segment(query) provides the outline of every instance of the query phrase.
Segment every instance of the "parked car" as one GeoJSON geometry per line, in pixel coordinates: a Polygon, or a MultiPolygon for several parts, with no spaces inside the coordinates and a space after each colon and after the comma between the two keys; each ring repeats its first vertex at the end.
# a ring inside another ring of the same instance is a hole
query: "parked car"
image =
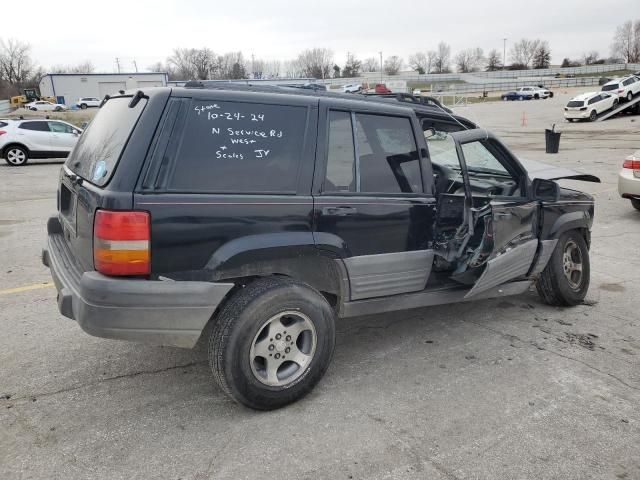
{"type": "Polygon", "coordinates": [[[74,147],[82,130],[69,123],[60,120],[38,119],[15,120],[12,119],[0,122],[0,154],[10,166],[20,166],[26,164],[30,158],[65,158],[74,147]]]}
{"type": "Polygon", "coordinates": [[[24,104],[24,108],[35,111],[63,111],[68,109],[65,105],[42,100],[38,100],[24,104]]]}
{"type": "Polygon", "coordinates": [[[389,94],[393,92],[384,84],[383,84],[377,83],[374,88],[374,92],[380,94],[389,94]]]}
{"type": "Polygon", "coordinates": [[[622,100],[631,101],[635,95],[640,94],[640,78],[633,75],[613,80],[607,83],[602,86],[602,91],[608,92],[618,96],[622,100]]]}
{"type": "Polygon", "coordinates": [[[587,119],[591,121],[595,121],[598,115],[618,106],[618,97],[607,92],[589,92],[577,96],[570,100],[564,109],[564,115],[567,120],[571,122],[576,120],[587,119]]]}
{"type": "Polygon", "coordinates": [[[348,84],[343,86],[343,92],[346,93],[357,93],[361,91],[362,89],[362,85],[360,84],[348,84]]]}
{"type": "Polygon", "coordinates": [[[553,93],[547,89],[543,87],[537,86],[525,86],[515,90],[520,93],[527,94],[531,94],[534,99],[544,99],[548,98],[553,97],[553,93]]]}
{"type": "Polygon", "coordinates": [[[501,99],[504,101],[525,100],[529,100],[533,99],[533,93],[529,92],[511,91],[501,95],[501,99]]]}
{"type": "Polygon", "coordinates": [[[97,98],[93,97],[80,97],[76,103],[76,107],[83,109],[85,109],[93,107],[99,107],[101,102],[102,101],[97,98]]]}
{"type": "Polygon", "coordinates": [[[627,157],[623,163],[623,167],[619,173],[618,178],[618,192],[622,197],[630,200],[632,205],[635,209],[640,210],[640,149],[633,154],[627,157]]]}
{"type": "Polygon", "coordinates": [[[59,174],[58,213],[47,221],[48,239],[42,262],[50,268],[58,293],[57,304],[63,315],[75,319],[84,330],[96,336],[187,347],[206,341],[212,374],[225,392],[243,405],[264,410],[285,406],[310,392],[327,370],[335,345],[335,319],[522,293],[535,282],[544,301],[555,306],[581,304],[589,285],[589,248],[595,201],[590,195],[558,186],[556,178],[599,179],[561,168],[518,160],[498,138],[467,120],[420,104],[300,90],[294,93],[275,87],[205,86],[192,82],[185,88],[155,88],[113,96],[101,107],[59,174]]]}

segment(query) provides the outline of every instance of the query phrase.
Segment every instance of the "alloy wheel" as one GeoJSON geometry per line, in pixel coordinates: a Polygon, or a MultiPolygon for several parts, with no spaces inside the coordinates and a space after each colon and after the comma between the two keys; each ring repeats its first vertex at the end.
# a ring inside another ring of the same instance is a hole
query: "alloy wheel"
{"type": "Polygon", "coordinates": [[[13,165],[21,165],[25,163],[27,159],[25,152],[20,149],[16,148],[11,148],[13,149],[9,149],[6,155],[6,158],[9,163],[13,165]]]}
{"type": "Polygon", "coordinates": [[[257,380],[266,385],[279,387],[287,385],[298,379],[304,372],[312,360],[316,349],[317,341],[317,335],[314,325],[308,316],[299,311],[284,311],[273,316],[263,324],[254,338],[250,350],[250,363],[252,372],[257,380]]]}
{"type": "Polygon", "coordinates": [[[569,240],[566,244],[564,250],[562,260],[563,271],[566,278],[571,289],[576,291],[580,289],[582,281],[583,262],[582,261],[582,253],[579,247],[575,241],[569,240]]]}

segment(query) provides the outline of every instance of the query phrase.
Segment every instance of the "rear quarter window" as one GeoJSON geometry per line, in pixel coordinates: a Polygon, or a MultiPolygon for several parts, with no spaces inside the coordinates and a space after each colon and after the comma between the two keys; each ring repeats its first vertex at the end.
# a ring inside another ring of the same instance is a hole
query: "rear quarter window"
{"type": "Polygon", "coordinates": [[[307,107],[209,100],[193,100],[187,111],[183,132],[167,184],[168,191],[219,193],[295,193],[301,159],[307,121],[307,107]]]}
{"type": "Polygon", "coordinates": [[[131,96],[112,98],[105,103],[82,135],[66,162],[66,166],[79,176],[99,186],[104,186],[110,179],[129,138],[147,102],[147,99],[141,99],[133,108],[129,108],[131,96]]]}

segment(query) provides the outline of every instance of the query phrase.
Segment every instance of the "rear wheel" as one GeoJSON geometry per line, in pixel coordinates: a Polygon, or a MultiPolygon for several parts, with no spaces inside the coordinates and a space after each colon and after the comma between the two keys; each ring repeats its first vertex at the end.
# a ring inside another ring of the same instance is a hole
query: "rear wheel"
{"type": "Polygon", "coordinates": [[[590,269],[589,252],[584,237],[576,230],[571,230],[561,235],[549,262],[538,278],[536,285],[537,291],[545,303],[558,306],[572,306],[581,303],[585,298],[590,282],[590,269]]]}
{"type": "Polygon", "coordinates": [[[85,109],[87,109],[87,105],[83,103],[83,104],[80,105],[80,108],[84,110],[85,109]]]}
{"type": "Polygon", "coordinates": [[[280,408],[301,398],[312,390],[324,374],[330,362],[335,344],[334,312],[324,297],[308,285],[288,279],[273,277],[257,280],[237,292],[224,306],[217,317],[209,339],[209,362],[215,378],[223,390],[235,400],[251,408],[265,410],[280,408]]]}
{"type": "Polygon", "coordinates": [[[633,98],[633,94],[630,90],[630,93],[629,91],[626,97],[627,101],[629,101],[630,102],[633,98]]]}
{"type": "Polygon", "coordinates": [[[589,119],[592,123],[593,122],[597,119],[597,114],[596,110],[593,110],[590,112],[589,119]]]}
{"type": "Polygon", "coordinates": [[[612,109],[614,109],[618,107],[619,103],[619,99],[614,99],[612,109]]]}
{"type": "Polygon", "coordinates": [[[54,108],[54,111],[59,112],[61,112],[63,110],[62,107],[58,106],[54,108]]]}
{"type": "Polygon", "coordinates": [[[534,93],[534,99],[538,100],[539,98],[540,100],[540,95],[536,93],[535,95],[534,93]]]}
{"type": "Polygon", "coordinates": [[[6,162],[11,166],[21,166],[27,163],[28,159],[28,152],[25,148],[18,146],[9,146],[5,151],[4,157],[6,162]]]}
{"type": "Polygon", "coordinates": [[[640,199],[631,199],[631,203],[633,207],[637,210],[640,210],[640,199]]]}

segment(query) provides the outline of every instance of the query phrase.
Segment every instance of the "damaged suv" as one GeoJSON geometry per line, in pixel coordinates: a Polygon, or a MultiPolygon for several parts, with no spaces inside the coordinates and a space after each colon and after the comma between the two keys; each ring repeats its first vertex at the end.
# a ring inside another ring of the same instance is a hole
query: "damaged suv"
{"type": "Polygon", "coordinates": [[[324,375],[334,351],[335,319],[523,293],[534,283],[544,301],[554,305],[574,305],[583,301],[589,285],[589,246],[594,207],[592,196],[560,187],[553,179],[566,178],[599,181],[596,177],[519,160],[493,135],[465,119],[418,104],[382,99],[264,87],[194,87],[156,88],[107,98],[59,174],[58,213],[48,221],[48,244],[42,255],[58,289],[58,309],[94,336],[192,348],[200,341],[207,343],[211,371],[223,390],[238,402],[256,409],[277,409],[306,395],[324,375]]]}

